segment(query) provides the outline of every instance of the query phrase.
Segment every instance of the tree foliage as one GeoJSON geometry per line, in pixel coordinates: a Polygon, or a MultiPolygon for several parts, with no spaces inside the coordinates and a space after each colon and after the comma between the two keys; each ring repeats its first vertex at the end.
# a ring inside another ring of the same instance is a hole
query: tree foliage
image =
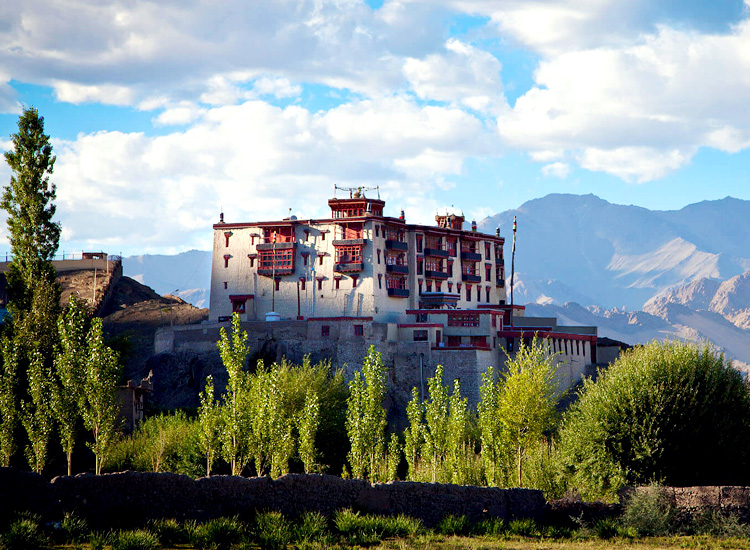
{"type": "Polygon", "coordinates": [[[350,443],[350,450],[348,457],[352,475],[357,478],[367,478],[376,475],[378,464],[385,456],[386,434],[386,412],[382,405],[386,394],[386,383],[387,371],[382,362],[382,355],[371,346],[363,362],[361,371],[356,371],[349,385],[350,394],[347,405],[346,427],[350,443]]]}
{"type": "MultiPolygon", "coordinates": [[[[554,361],[541,341],[535,337],[528,346],[522,341],[515,355],[506,362],[506,369],[497,398],[497,418],[502,426],[502,436],[515,454],[518,486],[523,486],[523,470],[524,454],[529,447],[539,442],[545,431],[553,426],[556,415],[556,405],[559,398],[558,385],[554,361]]],[[[490,379],[485,379],[485,383],[491,383],[490,379]]]]}
{"type": "Polygon", "coordinates": [[[77,437],[81,406],[85,403],[86,390],[85,383],[86,341],[88,318],[84,305],[72,295],[67,308],[59,318],[57,327],[60,343],[60,349],[54,360],[54,376],[51,391],[51,407],[61,445],[67,457],[68,475],[72,475],[72,455],[77,437]]]}
{"type": "Polygon", "coordinates": [[[565,416],[560,436],[562,459],[571,484],[587,497],[612,496],[622,484],[645,484],[656,481],[672,485],[745,485],[748,481],[747,469],[750,450],[750,396],[746,382],[724,357],[705,344],[669,341],[650,343],[625,352],[607,371],[601,372],[597,382],[587,381],[577,402],[565,416]]]}
{"type": "Polygon", "coordinates": [[[24,110],[18,121],[18,132],[11,136],[13,149],[5,153],[5,159],[12,171],[10,183],[5,187],[0,207],[8,213],[7,222],[13,257],[7,274],[10,312],[15,315],[31,308],[34,288],[39,281],[55,282],[55,272],[50,262],[57,250],[61,230],[59,224],[53,221],[56,208],[53,201],[56,195],[55,185],[50,183],[49,178],[52,173],[55,160],[48,135],[44,134],[44,121],[35,108],[31,107],[24,110]]]}
{"type": "Polygon", "coordinates": [[[206,459],[206,475],[210,476],[214,464],[221,450],[222,416],[221,408],[215,397],[213,377],[209,375],[206,380],[206,384],[200,396],[200,406],[198,411],[199,427],[200,425],[198,442],[201,451],[206,459]]]}
{"type": "Polygon", "coordinates": [[[104,344],[101,319],[93,318],[86,339],[86,359],[84,368],[85,380],[85,397],[81,403],[81,413],[85,427],[93,434],[93,442],[89,445],[95,456],[95,473],[99,475],[111,449],[117,438],[119,405],[117,397],[117,387],[120,371],[117,357],[113,350],[104,344]]]}

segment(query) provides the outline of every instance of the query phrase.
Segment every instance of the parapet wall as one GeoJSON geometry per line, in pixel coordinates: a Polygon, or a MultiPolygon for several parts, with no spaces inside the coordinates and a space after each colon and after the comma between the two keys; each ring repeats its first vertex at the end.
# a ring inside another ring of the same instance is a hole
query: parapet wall
{"type": "Polygon", "coordinates": [[[327,515],[341,509],[349,508],[366,513],[385,515],[405,514],[422,520],[427,525],[436,525],[446,514],[465,515],[474,521],[489,517],[542,519],[546,504],[541,491],[407,482],[393,482],[385,484],[371,484],[361,480],[345,480],[335,476],[321,475],[289,474],[274,480],[268,477],[252,478],[214,476],[195,480],[178,474],[127,472],[97,476],[90,474],[58,477],[49,482],[37,475],[8,468],[0,468],[0,517],[9,518],[13,512],[27,510],[40,515],[46,521],[59,520],[65,512],[75,512],[95,527],[129,527],[142,525],[149,520],[159,518],[191,519],[204,520],[217,517],[238,515],[243,518],[258,510],[277,510],[292,518],[306,511],[319,511],[327,515]]]}

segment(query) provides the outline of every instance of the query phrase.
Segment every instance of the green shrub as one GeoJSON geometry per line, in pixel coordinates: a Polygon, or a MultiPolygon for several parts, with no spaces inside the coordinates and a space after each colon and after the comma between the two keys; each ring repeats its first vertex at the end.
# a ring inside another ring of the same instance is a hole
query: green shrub
{"type": "Polygon", "coordinates": [[[714,509],[709,509],[695,516],[691,521],[690,530],[698,534],[719,537],[745,537],[749,535],[749,530],[748,526],[741,523],[738,516],[734,514],[726,514],[714,509]]]}
{"type": "Polygon", "coordinates": [[[89,539],[88,539],[90,550],[104,550],[105,546],[109,541],[110,537],[107,533],[99,532],[93,532],[89,535],[89,539]]]}
{"type": "Polygon", "coordinates": [[[633,529],[639,536],[661,536],[669,534],[675,531],[675,509],[665,489],[657,486],[652,486],[634,493],[625,505],[622,521],[624,526],[633,529]]]}
{"type": "Polygon", "coordinates": [[[391,517],[387,516],[365,515],[349,510],[341,510],[334,516],[334,523],[337,530],[350,545],[367,545],[374,544],[385,538],[414,536],[424,529],[420,520],[401,515],[391,517]]]}
{"type": "Polygon", "coordinates": [[[299,542],[317,542],[325,540],[328,534],[328,521],[326,517],[319,512],[305,512],[300,518],[299,522],[295,529],[295,540],[299,542]]]}
{"type": "Polygon", "coordinates": [[[112,546],[112,550],[157,550],[161,547],[157,535],[151,532],[144,530],[136,530],[132,531],[122,531],[113,537],[112,546]]]}
{"type": "Polygon", "coordinates": [[[85,540],[89,533],[89,529],[87,521],[73,513],[65,513],[60,525],[61,537],[65,543],[79,543],[85,540]]]}
{"type": "Polygon", "coordinates": [[[7,530],[0,535],[0,549],[5,550],[38,550],[50,547],[48,538],[40,526],[39,523],[31,519],[21,519],[11,523],[7,530]]]}
{"type": "Polygon", "coordinates": [[[619,520],[614,518],[605,518],[597,521],[593,524],[592,529],[593,533],[600,539],[608,540],[621,534],[621,525],[619,520]]]}
{"type": "Polygon", "coordinates": [[[245,538],[245,526],[237,517],[231,518],[217,518],[196,526],[192,538],[192,544],[200,549],[223,550],[229,550],[231,546],[240,542],[245,538]]]}
{"type": "Polygon", "coordinates": [[[585,381],[580,398],[565,415],[559,443],[562,464],[572,486],[579,489],[584,499],[613,498],[622,485],[643,485],[655,480],[671,485],[746,485],[750,478],[750,394],[742,377],[721,354],[715,352],[706,344],[675,342],[654,342],[625,352],[608,370],[603,371],[596,382],[585,381]]]}
{"type": "Polygon", "coordinates": [[[542,533],[536,522],[532,519],[528,518],[516,519],[512,520],[508,523],[507,532],[508,535],[523,537],[539,537],[542,533]]]}
{"type": "Polygon", "coordinates": [[[447,536],[468,534],[470,530],[470,524],[466,516],[462,516],[448,515],[443,518],[436,527],[436,531],[441,534],[447,536]]]}
{"type": "Polygon", "coordinates": [[[279,512],[264,512],[256,515],[253,531],[253,535],[262,550],[280,550],[286,548],[293,538],[293,529],[291,523],[279,512]]]}
{"type": "Polygon", "coordinates": [[[157,535],[159,541],[162,546],[169,547],[190,542],[196,524],[192,522],[179,523],[177,520],[169,518],[170,519],[161,519],[153,520],[148,523],[148,530],[157,535]]]}
{"type": "Polygon", "coordinates": [[[499,537],[504,535],[507,527],[505,521],[501,518],[490,518],[488,519],[482,520],[473,525],[471,532],[472,534],[480,536],[499,537]]]}

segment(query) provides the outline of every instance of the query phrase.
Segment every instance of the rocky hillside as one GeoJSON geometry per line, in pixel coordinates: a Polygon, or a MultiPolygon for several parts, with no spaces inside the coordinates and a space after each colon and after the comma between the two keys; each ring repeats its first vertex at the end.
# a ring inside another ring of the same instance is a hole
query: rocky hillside
{"type": "Polygon", "coordinates": [[[158,327],[164,325],[191,324],[200,322],[207,318],[208,310],[194,307],[176,296],[161,296],[148,287],[128,277],[122,277],[115,287],[113,296],[103,319],[106,337],[113,339],[122,352],[125,365],[126,378],[140,379],[148,374],[147,361],[153,354],[154,335],[158,327]]]}

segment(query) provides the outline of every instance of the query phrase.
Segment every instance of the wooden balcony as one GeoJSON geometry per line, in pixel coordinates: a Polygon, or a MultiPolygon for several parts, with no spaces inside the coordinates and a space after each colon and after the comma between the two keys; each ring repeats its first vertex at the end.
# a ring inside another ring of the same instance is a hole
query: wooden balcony
{"type": "Polygon", "coordinates": [[[467,261],[473,261],[471,262],[481,261],[482,257],[481,254],[474,252],[466,251],[462,251],[461,254],[461,259],[467,261]]]}
{"type": "Polygon", "coordinates": [[[409,269],[407,265],[389,264],[386,267],[386,271],[390,273],[409,274],[409,269]]]}
{"type": "Polygon", "coordinates": [[[396,298],[409,298],[409,289],[391,288],[387,288],[388,296],[396,298]]]}
{"type": "Polygon", "coordinates": [[[343,273],[358,272],[363,270],[363,263],[341,263],[337,264],[334,264],[334,271],[339,273],[343,273]]]}
{"type": "Polygon", "coordinates": [[[424,250],[424,255],[426,256],[444,258],[449,258],[449,251],[447,250],[437,248],[425,247],[424,250]]]}
{"type": "Polygon", "coordinates": [[[425,277],[433,279],[445,280],[449,278],[449,273],[441,271],[431,270],[425,270],[425,277]]]}
{"type": "Polygon", "coordinates": [[[387,250],[395,250],[408,251],[408,243],[400,241],[392,240],[386,240],[385,246],[387,250]]]}
{"type": "Polygon", "coordinates": [[[462,273],[462,281],[466,282],[475,283],[480,283],[481,281],[481,276],[467,273],[462,273]]]}

